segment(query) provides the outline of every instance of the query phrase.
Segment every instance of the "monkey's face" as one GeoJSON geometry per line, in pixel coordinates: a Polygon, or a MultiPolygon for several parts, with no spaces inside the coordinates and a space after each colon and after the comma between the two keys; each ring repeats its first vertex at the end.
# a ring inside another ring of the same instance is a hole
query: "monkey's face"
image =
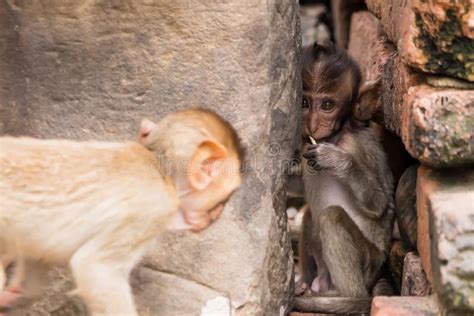
{"type": "Polygon", "coordinates": [[[207,160],[201,164],[200,169],[195,172],[190,172],[189,182],[190,190],[180,197],[180,210],[185,221],[193,231],[200,231],[206,228],[214,221],[218,219],[231,195],[240,185],[241,180],[240,171],[240,161],[234,157],[229,157],[211,161],[207,160]]]}
{"type": "Polygon", "coordinates": [[[344,112],[344,104],[339,97],[331,94],[324,94],[312,93],[309,91],[303,91],[302,112],[302,134],[303,140],[307,142],[309,141],[308,136],[312,137],[316,140],[323,140],[339,130],[342,121],[341,117],[344,112]]]}

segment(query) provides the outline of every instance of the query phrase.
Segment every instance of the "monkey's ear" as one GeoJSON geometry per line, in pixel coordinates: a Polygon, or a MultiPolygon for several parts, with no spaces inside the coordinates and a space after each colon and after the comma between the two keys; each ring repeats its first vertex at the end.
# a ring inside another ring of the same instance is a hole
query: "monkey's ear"
{"type": "Polygon", "coordinates": [[[156,126],[156,124],[151,121],[147,119],[143,119],[141,123],[138,137],[138,141],[142,144],[146,143],[145,142],[147,137],[153,128],[154,129],[156,126]]]}
{"type": "Polygon", "coordinates": [[[354,110],[354,115],[360,120],[367,120],[371,119],[375,112],[377,108],[377,104],[379,99],[379,94],[380,80],[372,80],[364,83],[360,88],[358,98],[355,105],[354,110]]]}
{"type": "Polygon", "coordinates": [[[220,159],[228,158],[228,150],[221,144],[212,140],[207,140],[198,145],[195,152],[193,155],[189,168],[189,183],[192,188],[198,190],[203,190],[212,182],[214,178],[218,176],[220,171],[218,167],[220,159]]]}

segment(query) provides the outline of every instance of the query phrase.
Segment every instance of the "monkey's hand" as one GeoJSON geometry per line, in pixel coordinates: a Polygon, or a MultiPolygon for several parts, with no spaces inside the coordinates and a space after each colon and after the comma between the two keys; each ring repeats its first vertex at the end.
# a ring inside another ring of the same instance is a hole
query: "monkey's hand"
{"type": "Polygon", "coordinates": [[[340,170],[345,168],[350,165],[350,158],[348,154],[337,146],[330,143],[320,143],[316,144],[307,146],[305,153],[303,155],[304,158],[308,160],[308,165],[311,169],[316,170],[322,170],[327,169],[340,170]]]}

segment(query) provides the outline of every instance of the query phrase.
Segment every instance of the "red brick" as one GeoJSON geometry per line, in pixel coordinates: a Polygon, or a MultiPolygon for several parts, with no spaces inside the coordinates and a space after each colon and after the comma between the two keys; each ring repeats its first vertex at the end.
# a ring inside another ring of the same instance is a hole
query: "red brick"
{"type": "Polygon", "coordinates": [[[444,170],[433,170],[421,166],[418,172],[417,189],[418,237],[418,248],[424,268],[436,294],[447,310],[457,312],[474,312],[474,286],[471,280],[474,275],[473,253],[474,245],[474,194],[474,170],[470,169],[444,170]]]}
{"type": "Polygon", "coordinates": [[[430,294],[430,285],[423,270],[420,258],[415,253],[411,252],[405,256],[404,261],[403,276],[402,280],[401,293],[402,296],[425,296],[430,294]]]}
{"type": "Polygon", "coordinates": [[[416,85],[423,82],[423,78],[408,67],[403,63],[394,46],[388,42],[382,28],[382,24],[374,15],[367,11],[362,11],[353,13],[351,23],[351,32],[348,50],[351,55],[360,65],[364,80],[381,82],[375,88],[379,97],[375,104],[361,108],[356,108],[356,113],[359,118],[365,120],[370,118],[378,123],[382,124],[389,130],[398,134],[400,133],[401,111],[403,107],[404,98],[407,93],[409,87],[416,85]]]}
{"type": "Polygon", "coordinates": [[[348,44],[349,38],[349,30],[351,18],[352,13],[364,7],[364,0],[332,0],[331,2],[332,16],[334,32],[334,36],[336,45],[342,48],[346,48],[348,44]]]}
{"type": "Polygon", "coordinates": [[[398,297],[394,296],[388,297],[375,297],[372,302],[371,315],[374,316],[434,316],[439,314],[436,302],[431,297],[416,297],[412,296],[398,297]]]}
{"type": "Polygon", "coordinates": [[[367,6],[382,22],[385,31],[391,40],[395,43],[404,59],[409,65],[426,72],[438,74],[445,74],[468,80],[474,81],[474,67],[472,55],[474,32],[472,21],[474,15],[472,5],[469,1],[434,1],[412,0],[401,1],[397,0],[366,0],[367,6]]]}
{"type": "Polygon", "coordinates": [[[381,23],[370,12],[362,11],[353,14],[351,26],[351,40],[349,44],[349,52],[360,65],[365,80],[380,81],[380,85],[375,85],[373,89],[378,97],[375,103],[357,105],[356,114],[360,119],[371,119],[400,136],[409,153],[424,164],[433,167],[445,167],[460,166],[474,163],[474,109],[471,105],[474,101],[474,89],[474,85],[467,83],[444,78],[439,78],[428,80],[435,87],[424,84],[426,78],[413,70],[405,64],[394,47],[387,43],[381,29],[381,23]]]}
{"type": "MultiPolygon", "coordinates": [[[[350,38],[348,49],[349,53],[357,62],[362,70],[363,81],[377,81],[381,82],[383,70],[388,61],[395,51],[394,47],[385,40],[381,23],[374,15],[367,11],[360,11],[353,14],[351,19],[350,38]]],[[[372,119],[379,123],[383,123],[382,108],[383,102],[382,97],[382,88],[379,84],[375,89],[377,89],[379,97],[378,101],[372,105],[364,108],[358,107],[356,111],[357,116],[363,120],[372,119]]]]}
{"type": "Polygon", "coordinates": [[[474,163],[474,105],[474,90],[465,90],[433,88],[427,85],[420,85],[409,88],[408,93],[404,98],[401,113],[400,134],[408,152],[424,164],[435,168],[469,165],[474,163]]]}
{"type": "Polygon", "coordinates": [[[396,287],[399,291],[400,287],[401,289],[403,271],[404,259],[407,253],[407,250],[402,241],[396,241],[392,243],[392,246],[388,258],[388,264],[392,277],[395,282],[396,287]]]}

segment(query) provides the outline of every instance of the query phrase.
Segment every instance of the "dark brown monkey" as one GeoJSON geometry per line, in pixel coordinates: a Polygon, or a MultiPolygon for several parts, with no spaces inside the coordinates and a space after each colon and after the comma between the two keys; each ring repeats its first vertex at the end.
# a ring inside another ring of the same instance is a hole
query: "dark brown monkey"
{"type": "Polygon", "coordinates": [[[394,217],[393,202],[393,180],[382,148],[371,130],[355,119],[353,112],[355,106],[365,102],[374,102],[370,83],[360,87],[361,76],[359,68],[346,52],[330,46],[321,46],[316,44],[303,50],[302,76],[303,80],[303,121],[302,135],[304,143],[303,154],[304,159],[303,176],[305,187],[305,196],[311,209],[304,216],[299,249],[302,279],[317,294],[316,298],[297,298],[294,305],[297,310],[334,313],[363,312],[370,310],[370,294],[388,253],[394,217]],[[339,296],[330,298],[320,296],[339,296]]]}

